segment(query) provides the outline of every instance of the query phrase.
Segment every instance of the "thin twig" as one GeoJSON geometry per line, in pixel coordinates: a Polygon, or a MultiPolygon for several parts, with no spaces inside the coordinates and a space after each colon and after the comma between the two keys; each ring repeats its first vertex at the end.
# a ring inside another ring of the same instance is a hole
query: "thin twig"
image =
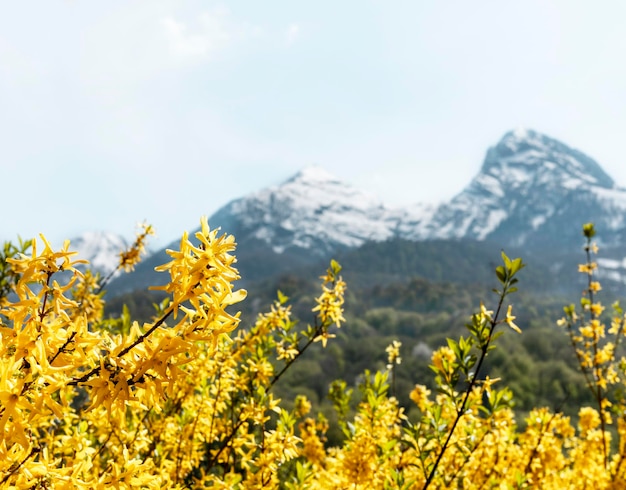
{"type": "Polygon", "coordinates": [[[449,444],[458,423],[464,414],[469,397],[478,380],[479,373],[487,353],[490,342],[495,328],[498,322],[497,320],[503,304],[506,293],[506,285],[504,285],[495,314],[492,318],[487,342],[481,349],[481,355],[476,366],[475,372],[471,379],[467,388],[461,405],[457,412],[457,415],[455,419],[439,454],[431,470],[423,489],[426,490],[432,482],[439,464],[449,444]]]}
{"type": "MultiPolygon", "coordinates": [[[[147,331],[135,340],[135,341],[120,352],[116,357],[122,357],[135,347],[142,342],[166,321],[173,311],[173,306],[170,306],[169,310],[147,331]]],[[[91,378],[94,375],[99,373],[101,368],[98,365],[81,377],[72,379],[68,384],[68,386],[75,386],[85,382],[91,378]]]]}

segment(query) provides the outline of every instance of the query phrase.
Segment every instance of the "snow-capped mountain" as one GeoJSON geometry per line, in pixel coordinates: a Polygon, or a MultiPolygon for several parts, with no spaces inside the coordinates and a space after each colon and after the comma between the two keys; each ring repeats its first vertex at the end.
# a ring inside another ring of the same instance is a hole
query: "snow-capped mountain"
{"type": "MultiPolygon", "coordinates": [[[[417,205],[404,209],[393,209],[386,206],[375,197],[342,182],[319,166],[311,166],[304,169],[281,184],[261,190],[228,203],[209,218],[210,226],[236,236],[238,267],[244,280],[257,280],[324,260],[342,251],[356,248],[370,241],[383,241],[397,236],[402,225],[418,226],[434,213],[434,207],[426,205],[417,205]]],[[[178,239],[140,263],[134,273],[122,276],[109,287],[117,293],[127,292],[149,285],[161,284],[168,278],[163,274],[154,274],[154,267],[170,260],[165,249],[175,249],[180,245],[178,239]]],[[[192,238],[197,229],[189,234],[192,238]]]]}
{"type": "Polygon", "coordinates": [[[70,250],[78,252],[77,258],[89,261],[89,266],[93,271],[98,272],[104,277],[114,270],[119,263],[120,253],[128,248],[128,244],[122,236],[116,234],[104,232],[86,232],[71,240],[70,250]]]}
{"type": "Polygon", "coordinates": [[[382,241],[397,235],[400,222],[412,220],[418,224],[432,213],[428,206],[417,206],[408,210],[392,210],[380,202],[377,198],[340,181],[321,167],[311,165],[280,185],[265,189],[248,196],[233,201],[219,210],[208,222],[213,226],[220,226],[237,237],[238,243],[251,242],[268,244],[276,253],[300,250],[317,257],[323,257],[338,250],[357,247],[368,241],[382,241]]]}
{"type": "Polygon", "coordinates": [[[480,172],[464,190],[449,202],[440,206],[426,225],[415,229],[406,236],[413,239],[438,238],[469,238],[495,241],[502,245],[528,246],[565,245],[580,242],[580,224],[593,220],[603,243],[611,245],[623,242],[626,225],[626,190],[618,187],[594,160],[558,141],[534,131],[519,129],[506,134],[497,145],[489,149],[480,172]]]}
{"type": "Polygon", "coordinates": [[[211,226],[220,226],[237,237],[240,243],[252,242],[269,244],[276,253],[298,249],[317,256],[325,256],[338,250],[357,247],[368,241],[381,241],[394,237],[414,240],[463,238],[494,241],[503,246],[527,246],[532,247],[566,245],[580,242],[580,224],[593,220],[603,243],[611,245],[623,242],[626,235],[626,190],[618,187],[596,162],[579,151],[535,131],[519,129],[508,133],[493,147],[489,149],[480,171],[465,189],[449,202],[436,206],[420,204],[400,209],[390,208],[376,199],[340,181],[319,167],[307,168],[282,184],[233,201],[219,210],[210,220],[211,226]]]}
{"type": "MultiPolygon", "coordinates": [[[[615,246],[626,243],[626,190],[617,186],[594,160],[558,141],[534,131],[520,129],[508,133],[493,147],[488,150],[480,171],[464,190],[452,199],[438,206],[419,204],[403,208],[391,208],[376,198],[342,182],[320,167],[306,168],[281,184],[245,196],[228,203],[209,218],[209,224],[235,236],[238,244],[237,253],[239,269],[246,280],[262,279],[284,271],[319,262],[372,241],[379,242],[395,238],[416,241],[436,239],[486,241],[501,247],[522,247],[526,254],[556,257],[551,263],[553,267],[570,267],[561,260],[564,254],[579,252],[582,242],[581,225],[592,220],[598,232],[598,239],[612,265],[621,264],[624,256],[615,246]]],[[[129,291],[147,284],[157,284],[166,279],[153,273],[154,266],[166,262],[168,257],[163,249],[142,262],[134,274],[120,278],[115,286],[121,291],[129,291]]],[[[177,241],[166,248],[177,248],[177,241]]],[[[622,273],[613,266],[612,273],[622,273]]]]}

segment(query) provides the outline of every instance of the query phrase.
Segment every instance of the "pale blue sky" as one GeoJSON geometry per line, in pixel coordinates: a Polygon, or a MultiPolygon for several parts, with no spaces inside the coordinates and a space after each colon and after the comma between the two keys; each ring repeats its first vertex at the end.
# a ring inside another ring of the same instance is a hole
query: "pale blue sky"
{"type": "Polygon", "coordinates": [[[96,2],[47,0],[43,2],[3,2],[0,11],[0,145],[4,210],[0,224],[0,240],[43,232],[55,241],[89,230],[115,231],[132,238],[135,223],[145,219],[156,226],[159,244],[166,244],[232,199],[286,179],[305,165],[319,164],[342,179],[372,193],[391,205],[448,199],[461,190],[478,171],[487,148],[509,130],[521,126],[539,130],[581,150],[597,160],[620,185],[626,185],[626,33],[626,1],[547,1],[321,1],[307,2],[112,0],[96,2]]]}

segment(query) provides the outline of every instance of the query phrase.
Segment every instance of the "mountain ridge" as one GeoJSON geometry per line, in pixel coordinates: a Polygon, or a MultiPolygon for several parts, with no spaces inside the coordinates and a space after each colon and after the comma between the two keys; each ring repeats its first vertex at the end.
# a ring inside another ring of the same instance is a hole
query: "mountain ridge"
{"type": "MultiPolygon", "coordinates": [[[[582,244],[581,224],[590,221],[595,222],[601,244],[613,249],[626,241],[626,190],[618,186],[597,162],[583,153],[536,131],[524,128],[508,132],[489,149],[477,174],[464,189],[450,200],[439,205],[419,204],[401,208],[388,206],[377,198],[341,181],[320,166],[307,167],[283,182],[229,202],[209,218],[209,224],[235,236],[238,243],[237,255],[242,273],[253,280],[317,262],[368,243],[399,239],[413,241],[436,240],[473,240],[491,242],[501,247],[523,247],[531,253],[562,255],[564,250],[574,250],[582,244]]],[[[145,262],[153,268],[158,258],[167,261],[164,249],[145,262]]],[[[169,248],[179,245],[174,241],[169,248]]]]}
{"type": "Polygon", "coordinates": [[[432,220],[409,239],[466,237],[481,240],[490,239],[505,245],[523,246],[570,245],[580,233],[575,225],[568,231],[560,226],[565,221],[576,223],[594,221],[608,243],[615,244],[623,238],[624,219],[620,217],[626,209],[626,190],[619,188],[598,163],[583,153],[547,136],[532,130],[518,129],[505,134],[497,144],[489,148],[479,172],[462,191],[437,209],[432,220]],[[607,221],[608,214],[617,219],[607,221]]]}
{"type": "Polygon", "coordinates": [[[506,245],[520,246],[546,243],[544,235],[550,235],[550,243],[570,244],[574,236],[560,231],[560,220],[598,221],[598,229],[613,234],[618,233],[618,237],[605,237],[604,241],[614,244],[622,239],[625,222],[622,215],[626,210],[626,190],[619,187],[597,162],[579,151],[534,130],[516,129],[505,134],[497,144],[489,148],[479,172],[464,189],[450,200],[437,206],[419,203],[403,208],[394,208],[344,183],[319,167],[306,168],[281,184],[232,201],[211,217],[210,223],[220,226],[237,222],[237,230],[272,245],[278,254],[290,247],[318,250],[320,255],[336,250],[358,246],[370,240],[380,241],[395,237],[413,240],[470,238],[477,240],[494,240],[506,245]]]}

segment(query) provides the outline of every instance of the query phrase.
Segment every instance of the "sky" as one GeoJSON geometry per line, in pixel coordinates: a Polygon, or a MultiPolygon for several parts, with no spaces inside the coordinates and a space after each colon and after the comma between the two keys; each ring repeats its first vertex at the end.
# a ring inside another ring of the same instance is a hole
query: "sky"
{"type": "Polygon", "coordinates": [[[624,29],[626,1],[528,0],[521,2],[447,0],[442,2],[362,0],[299,2],[137,0],[96,2],[48,0],[41,2],[3,2],[0,13],[0,165],[4,211],[0,219],[0,241],[43,234],[56,243],[86,231],[111,231],[132,239],[138,222],[152,223],[158,232],[152,246],[166,245],[232,200],[283,181],[312,163],[393,206],[448,200],[463,189],[479,170],[486,151],[511,129],[522,127],[536,129],[582,151],[596,160],[621,185],[626,186],[626,35],[624,29]]]}

